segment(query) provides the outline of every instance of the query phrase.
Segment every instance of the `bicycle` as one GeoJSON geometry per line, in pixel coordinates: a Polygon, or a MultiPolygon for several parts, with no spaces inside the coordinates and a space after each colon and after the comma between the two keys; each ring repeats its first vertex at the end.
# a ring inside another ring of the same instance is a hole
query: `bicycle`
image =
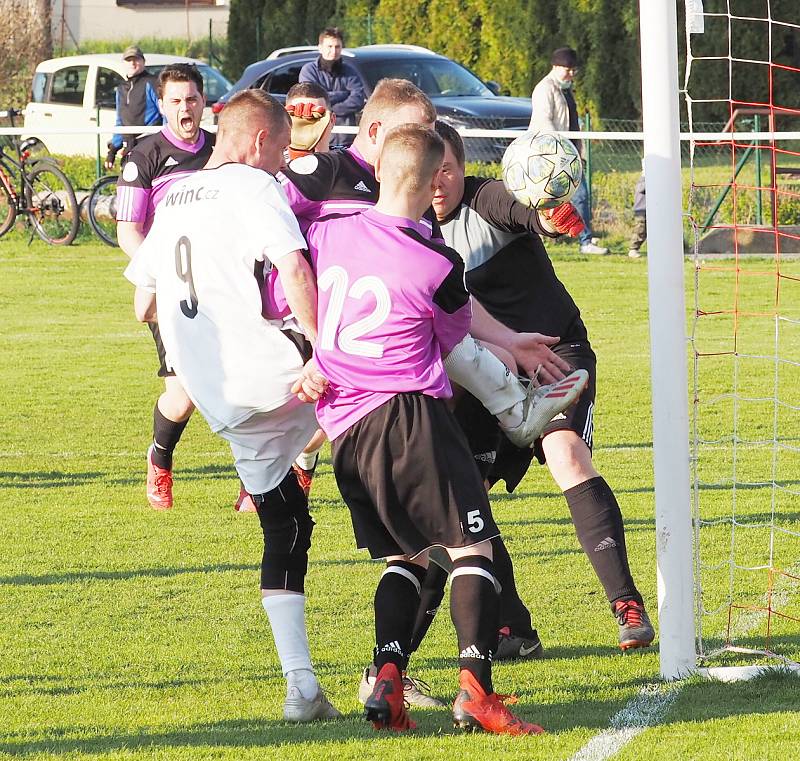
{"type": "MultiPolygon", "coordinates": [[[[27,215],[28,224],[41,239],[53,245],[70,245],[76,237],[80,222],[78,206],[73,186],[52,158],[35,156],[36,148],[42,143],[36,138],[27,138],[16,147],[17,158],[13,158],[0,144],[0,238],[12,228],[17,217],[22,214],[27,215]]],[[[21,110],[9,109],[0,113],[0,118],[9,118],[13,127],[13,118],[22,114],[21,110]]]]}
{"type": "Polygon", "coordinates": [[[91,227],[101,240],[108,245],[114,247],[119,247],[117,239],[116,210],[117,175],[105,175],[97,180],[92,186],[86,201],[86,211],[88,220],[91,227]]]}

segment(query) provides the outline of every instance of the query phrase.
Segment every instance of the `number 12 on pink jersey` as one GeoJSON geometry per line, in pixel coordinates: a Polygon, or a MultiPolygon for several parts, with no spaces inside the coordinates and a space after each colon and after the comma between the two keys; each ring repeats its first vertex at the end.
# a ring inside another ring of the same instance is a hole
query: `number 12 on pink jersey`
{"type": "Polygon", "coordinates": [[[350,279],[346,270],[340,266],[332,266],[324,271],[318,278],[317,284],[320,291],[331,292],[319,340],[321,348],[331,351],[335,349],[338,334],[338,348],[343,352],[352,355],[373,358],[383,357],[384,346],[378,342],[363,340],[363,336],[383,324],[391,312],[392,302],[388,288],[380,278],[371,275],[358,278],[350,286],[350,279]],[[346,326],[340,326],[347,298],[361,299],[367,294],[372,294],[375,299],[375,307],[370,314],[346,326]]]}

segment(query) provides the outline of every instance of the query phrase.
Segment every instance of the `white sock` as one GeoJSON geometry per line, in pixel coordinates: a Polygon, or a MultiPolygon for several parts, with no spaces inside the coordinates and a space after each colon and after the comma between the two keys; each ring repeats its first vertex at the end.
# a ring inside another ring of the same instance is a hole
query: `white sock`
{"type": "Polygon", "coordinates": [[[308,471],[313,469],[317,461],[319,452],[321,447],[309,453],[301,452],[296,459],[295,462],[301,469],[308,471]]]}
{"type": "Polygon", "coordinates": [[[305,699],[312,700],[317,696],[320,686],[318,681],[313,671],[306,669],[296,669],[286,673],[287,685],[287,691],[293,688],[297,688],[305,699]]]}
{"type": "MultiPolygon", "coordinates": [[[[305,596],[298,594],[283,594],[262,597],[262,604],[269,619],[276,648],[281,664],[283,674],[286,678],[290,672],[307,671],[316,683],[310,656],[304,616],[305,596]]],[[[310,689],[307,677],[301,674],[296,679],[304,697],[311,699],[316,696],[318,685],[307,695],[305,690],[310,689]]]]}
{"type": "MultiPolygon", "coordinates": [[[[467,335],[460,343],[456,345],[444,361],[445,368],[450,379],[464,388],[481,402],[491,414],[496,415],[511,410],[525,399],[525,390],[518,378],[493,354],[475,341],[471,336],[467,335]]],[[[519,410],[519,421],[521,421],[521,404],[519,410]]]]}

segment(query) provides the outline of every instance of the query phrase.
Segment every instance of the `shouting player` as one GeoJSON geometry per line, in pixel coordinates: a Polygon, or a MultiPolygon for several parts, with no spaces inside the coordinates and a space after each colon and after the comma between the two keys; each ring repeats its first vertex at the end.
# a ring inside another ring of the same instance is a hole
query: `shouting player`
{"type": "Polygon", "coordinates": [[[435,545],[445,548],[452,562],[451,615],[458,637],[460,690],[452,710],[456,726],[514,735],[541,734],[541,727],[519,720],[506,708],[492,685],[492,656],[497,640],[499,597],[492,559],[492,538],[499,536],[482,481],[463,435],[444,401],[452,394],[443,359],[464,340],[471,323],[470,299],[463,282],[463,263],[455,252],[430,240],[430,228],[418,221],[429,207],[443,155],[443,142],[431,129],[409,123],[387,131],[375,170],[382,187],[376,206],[362,213],[331,215],[310,226],[307,235],[319,290],[319,338],[314,360],[331,385],[317,405],[318,420],[332,442],[334,472],[339,488],[350,511],[358,546],[388,563],[375,592],[375,683],[365,704],[366,716],[379,729],[407,730],[415,726],[406,712],[401,674],[407,659],[429,549],[435,545]]]}
{"type": "MultiPolygon", "coordinates": [[[[173,64],[164,68],[158,78],[159,107],[167,120],[161,132],[141,139],[127,157],[117,187],[117,233],[120,246],[129,257],[133,257],[151,227],[156,207],[163,198],[171,183],[204,166],[210,157],[215,136],[199,127],[205,102],[202,77],[195,66],[187,64],[173,64]]],[[[153,335],[159,360],[158,376],[164,378],[165,389],[157,401],[153,413],[153,439],[147,454],[147,499],[153,508],[161,510],[171,508],[173,504],[172,460],[174,450],[195,408],[168,361],[157,322],[152,321],[147,323],[153,335]]]]}
{"type": "MultiPolygon", "coordinates": [[[[470,292],[490,313],[514,331],[542,330],[562,337],[553,350],[572,366],[588,371],[590,384],[578,403],[549,422],[533,451],[540,462],[547,465],[555,481],[564,494],[581,545],[602,585],[618,623],[620,649],[648,647],[655,635],[629,567],[622,514],[612,490],[592,464],[596,378],[596,359],[578,308],[555,272],[540,237],[542,223],[537,213],[514,201],[500,181],[465,176],[464,146],[460,135],[451,127],[438,121],[435,129],[444,138],[446,146],[443,169],[440,173],[433,204],[445,241],[461,254],[466,264],[466,285],[470,292]]],[[[532,450],[516,448],[497,434],[496,425],[477,403],[458,411],[474,438],[486,441],[477,451],[496,450],[497,456],[487,478],[492,482],[505,479],[509,492],[518,484],[532,460],[532,450]]],[[[511,646],[519,647],[520,638],[512,638],[511,646]]]]}
{"type": "Polygon", "coordinates": [[[260,284],[254,273],[272,265],[279,270],[291,310],[312,342],[316,339],[316,290],[313,274],[304,256],[305,241],[275,177],[289,140],[290,120],[282,105],[261,90],[246,90],[233,97],[221,115],[216,146],[207,166],[173,184],[157,210],[152,228],[125,273],[136,286],[136,317],[149,321],[157,313],[163,342],[180,382],[214,431],[230,443],[237,472],[256,506],[264,538],[261,572],[262,603],[269,620],[287,685],[284,718],[298,722],[339,717],[321,689],[311,663],[304,618],[304,585],[313,525],[306,498],[290,466],[318,426],[312,406],[301,403],[290,391],[305,362],[295,337],[262,317],[260,284]]]}

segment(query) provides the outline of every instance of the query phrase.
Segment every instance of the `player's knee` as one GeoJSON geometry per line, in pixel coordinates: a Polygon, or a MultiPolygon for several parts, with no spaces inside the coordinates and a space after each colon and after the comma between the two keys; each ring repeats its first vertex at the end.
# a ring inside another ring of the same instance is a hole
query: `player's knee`
{"type": "Polygon", "coordinates": [[[591,452],[588,446],[576,432],[569,430],[553,431],[544,438],[542,444],[548,466],[559,487],[563,490],[571,486],[597,476],[597,472],[593,466],[591,452]]]}
{"type": "Polygon", "coordinates": [[[309,514],[307,498],[298,484],[294,473],[290,471],[281,483],[274,490],[253,496],[264,538],[264,548],[261,567],[261,589],[285,589],[303,593],[314,521],[309,514]]]}
{"type": "Polygon", "coordinates": [[[171,383],[168,379],[165,385],[165,390],[159,399],[159,407],[163,414],[170,419],[179,422],[188,419],[194,410],[194,405],[179,382],[171,383]]]}

